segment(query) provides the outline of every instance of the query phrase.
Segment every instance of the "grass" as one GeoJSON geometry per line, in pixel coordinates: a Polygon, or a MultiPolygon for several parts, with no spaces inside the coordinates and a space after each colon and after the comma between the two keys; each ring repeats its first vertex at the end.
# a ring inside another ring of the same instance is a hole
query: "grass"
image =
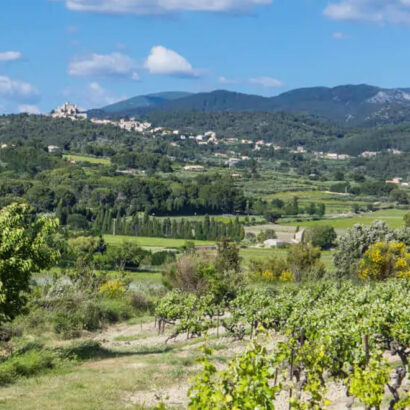
{"type": "MultiPolygon", "coordinates": [[[[137,243],[139,246],[143,247],[163,249],[164,248],[178,248],[184,246],[188,240],[182,239],[154,238],[143,237],[112,235],[104,235],[104,239],[108,244],[112,245],[117,246],[121,245],[124,241],[129,241],[137,243]]],[[[204,246],[215,245],[215,242],[209,241],[200,241],[194,240],[195,246],[204,246]]]]}
{"type": "Polygon", "coordinates": [[[64,158],[70,161],[81,162],[87,162],[92,164],[105,165],[109,165],[111,164],[111,160],[106,158],[100,158],[82,155],[74,155],[68,154],[70,155],[63,155],[63,159],[64,158]]]}
{"type": "MultiPolygon", "coordinates": [[[[270,249],[262,248],[248,248],[240,250],[240,255],[243,259],[243,263],[245,266],[253,259],[264,259],[268,258],[272,256],[278,256],[276,257],[286,258],[287,253],[287,249],[280,249],[274,248],[270,249]]],[[[335,269],[333,263],[333,255],[331,251],[322,251],[321,259],[325,266],[328,271],[332,271],[335,269]]]]}
{"type": "Polygon", "coordinates": [[[355,224],[370,225],[376,220],[380,220],[384,221],[392,228],[399,228],[404,225],[403,218],[408,211],[404,210],[391,209],[389,210],[382,210],[371,213],[367,213],[355,216],[342,218],[329,219],[317,221],[308,221],[284,223],[284,225],[297,226],[301,226],[328,225],[332,226],[336,229],[347,229],[352,228],[355,224]]]}

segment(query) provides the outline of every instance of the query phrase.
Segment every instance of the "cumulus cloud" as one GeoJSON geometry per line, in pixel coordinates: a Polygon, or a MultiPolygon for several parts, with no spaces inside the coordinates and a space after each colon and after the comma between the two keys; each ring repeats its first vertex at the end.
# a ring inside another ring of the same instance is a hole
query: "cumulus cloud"
{"type": "Polygon", "coordinates": [[[3,52],[0,52],[0,62],[7,62],[14,61],[18,60],[22,58],[22,56],[21,52],[17,51],[7,51],[3,52]]]}
{"type": "Polygon", "coordinates": [[[265,76],[261,77],[258,77],[250,78],[249,81],[250,84],[263,87],[266,88],[276,88],[281,87],[284,85],[280,80],[270,77],[265,76]]]}
{"type": "Polygon", "coordinates": [[[87,93],[89,105],[94,106],[101,106],[110,105],[125,98],[119,98],[114,96],[97,82],[93,82],[88,85],[88,93],[87,93]]]}
{"type": "Polygon", "coordinates": [[[140,78],[136,70],[137,68],[137,62],[130,57],[121,53],[115,52],[110,54],[93,54],[87,57],[78,59],[71,62],[68,69],[68,73],[73,76],[105,77],[129,78],[135,80],[140,78]]]}
{"type": "Polygon", "coordinates": [[[0,75],[0,97],[17,101],[27,102],[31,101],[36,100],[39,94],[36,88],[29,83],[17,80],[14,80],[7,76],[0,75]]]}
{"type": "Polygon", "coordinates": [[[143,15],[164,14],[182,11],[197,11],[220,12],[240,11],[249,10],[258,5],[268,5],[272,3],[272,0],[113,0],[64,0],[68,9],[78,11],[84,11],[102,13],[143,15]]]}
{"type": "Polygon", "coordinates": [[[325,16],[331,19],[337,20],[364,21],[369,21],[377,23],[406,24],[410,24],[410,0],[340,0],[340,1],[330,3],[324,11],[325,16]]]}
{"type": "Polygon", "coordinates": [[[174,51],[161,46],[154,46],[152,49],[150,54],[145,61],[144,67],[152,74],[157,75],[167,75],[185,77],[197,77],[200,75],[200,71],[193,68],[191,64],[181,55],[174,51]]]}
{"type": "Polygon", "coordinates": [[[40,109],[35,105],[19,105],[18,108],[19,112],[21,113],[36,114],[40,114],[40,109]]]}

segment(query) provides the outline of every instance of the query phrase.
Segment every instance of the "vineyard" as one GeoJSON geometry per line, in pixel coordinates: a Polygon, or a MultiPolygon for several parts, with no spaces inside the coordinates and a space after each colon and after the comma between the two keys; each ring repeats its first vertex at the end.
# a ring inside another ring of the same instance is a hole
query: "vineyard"
{"type": "Polygon", "coordinates": [[[222,370],[213,365],[211,349],[204,348],[203,369],[195,378],[189,392],[189,408],[194,409],[274,409],[277,398],[286,395],[291,409],[323,409],[332,403],[326,397],[330,386],[336,384],[344,389],[349,400],[349,408],[359,404],[367,409],[404,409],[410,407],[409,383],[410,329],[410,282],[406,280],[390,280],[385,282],[362,284],[347,282],[321,282],[297,286],[289,284],[262,290],[244,290],[230,300],[216,300],[213,295],[196,296],[192,294],[176,291],[171,292],[161,299],[156,308],[157,327],[160,334],[167,325],[172,325],[174,331],[168,340],[185,333],[188,339],[206,335],[214,337],[223,328],[233,339],[240,340],[250,337],[251,343],[245,352],[234,359],[222,370]]]}

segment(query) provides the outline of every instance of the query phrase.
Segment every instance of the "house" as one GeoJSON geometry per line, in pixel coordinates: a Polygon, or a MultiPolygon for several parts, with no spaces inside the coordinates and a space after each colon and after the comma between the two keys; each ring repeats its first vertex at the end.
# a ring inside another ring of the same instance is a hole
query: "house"
{"type": "Polygon", "coordinates": [[[184,170],[191,171],[203,171],[206,169],[202,166],[198,165],[188,165],[184,167],[184,170]]]}
{"type": "Polygon", "coordinates": [[[229,166],[230,167],[231,167],[239,163],[240,161],[241,163],[241,159],[237,158],[229,158],[228,161],[225,162],[225,164],[229,166]]]}
{"type": "Polygon", "coordinates": [[[360,157],[365,158],[371,158],[377,156],[378,152],[366,151],[365,151],[360,154],[360,157]]]}
{"type": "Polygon", "coordinates": [[[210,137],[208,138],[215,139],[216,137],[216,133],[213,131],[209,131],[205,133],[205,137],[210,137]]]}
{"type": "Polygon", "coordinates": [[[47,148],[49,153],[53,153],[58,151],[61,149],[58,146],[50,145],[47,148]]]}
{"type": "Polygon", "coordinates": [[[401,184],[402,182],[402,178],[398,177],[396,177],[391,180],[384,181],[387,183],[385,184],[401,184]]]}

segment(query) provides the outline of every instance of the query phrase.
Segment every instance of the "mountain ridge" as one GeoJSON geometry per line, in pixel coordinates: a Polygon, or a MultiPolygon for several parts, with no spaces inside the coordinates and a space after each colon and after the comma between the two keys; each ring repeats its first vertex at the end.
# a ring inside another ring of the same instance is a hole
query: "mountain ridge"
{"type": "Polygon", "coordinates": [[[370,126],[388,123],[397,123],[410,120],[410,88],[384,88],[363,84],[356,85],[344,85],[333,87],[308,87],[291,90],[273,97],[269,97],[224,90],[216,90],[209,92],[193,93],[174,92],[151,94],[136,97],[96,110],[90,110],[89,115],[106,116],[142,116],[157,112],[197,111],[202,112],[281,112],[302,113],[332,121],[349,126],[370,126]]]}

